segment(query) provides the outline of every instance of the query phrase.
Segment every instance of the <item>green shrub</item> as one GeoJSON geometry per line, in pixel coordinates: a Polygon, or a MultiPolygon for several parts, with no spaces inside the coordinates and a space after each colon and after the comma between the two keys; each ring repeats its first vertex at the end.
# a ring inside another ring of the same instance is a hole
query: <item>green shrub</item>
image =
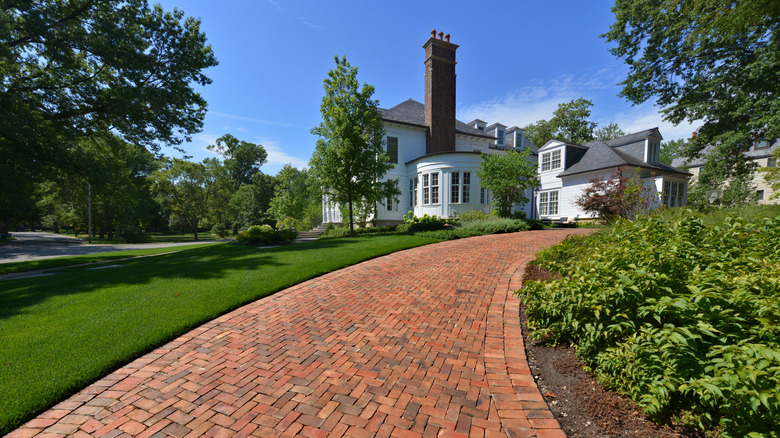
{"type": "MultiPolygon", "coordinates": [[[[321,238],[342,237],[348,236],[350,233],[349,227],[326,226],[325,232],[320,236],[321,238]]],[[[331,225],[333,224],[328,224],[331,225]]]]}
{"type": "Polygon", "coordinates": [[[227,230],[224,224],[220,223],[218,223],[213,226],[211,230],[211,234],[213,234],[221,238],[224,238],[227,234],[227,230]]]}
{"type": "Polygon", "coordinates": [[[574,344],[579,358],[596,372],[602,382],[633,398],[647,414],[662,421],[676,415],[705,430],[717,429],[724,437],[778,436],[780,429],[780,302],[780,218],[767,218],[750,222],[736,217],[725,217],[720,224],[709,225],[689,211],[668,221],[657,216],[640,218],[633,222],[621,221],[606,232],[587,239],[569,239],[543,252],[537,264],[561,273],[561,279],[544,283],[531,282],[520,291],[535,337],[574,344]]]}
{"type": "Polygon", "coordinates": [[[117,232],[117,234],[120,240],[129,243],[146,243],[151,241],[151,238],[148,232],[138,225],[122,225],[117,232]]]}
{"type": "Polygon", "coordinates": [[[415,216],[411,210],[409,213],[403,217],[403,224],[410,224],[409,231],[417,232],[418,231],[427,231],[440,230],[444,229],[448,221],[435,215],[429,215],[425,214],[421,217],[415,216]]]}
{"type": "Polygon", "coordinates": [[[297,237],[298,233],[293,230],[274,230],[274,228],[269,225],[252,225],[246,230],[239,232],[236,238],[236,243],[249,244],[271,244],[288,243],[297,237]]]}
{"type": "Polygon", "coordinates": [[[544,229],[544,223],[542,220],[538,219],[524,219],[526,223],[527,223],[530,230],[540,230],[544,229]]]}
{"type": "Polygon", "coordinates": [[[459,224],[458,228],[475,232],[481,234],[492,234],[513,232],[522,231],[527,231],[529,228],[527,224],[524,220],[510,219],[490,219],[492,220],[474,221],[459,224]]]}
{"type": "Polygon", "coordinates": [[[473,221],[484,220],[489,217],[487,214],[480,210],[469,210],[459,213],[458,217],[461,222],[468,222],[473,221]]]}

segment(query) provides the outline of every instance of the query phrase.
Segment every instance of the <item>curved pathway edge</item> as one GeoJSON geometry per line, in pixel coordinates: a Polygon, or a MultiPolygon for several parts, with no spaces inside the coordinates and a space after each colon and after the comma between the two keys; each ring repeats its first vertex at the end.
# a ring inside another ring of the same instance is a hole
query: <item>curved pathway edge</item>
{"type": "Polygon", "coordinates": [[[315,278],[221,316],[118,369],[10,433],[9,437],[111,437],[221,436],[480,437],[503,436],[537,438],[566,437],[537,388],[527,362],[519,318],[519,299],[513,292],[519,288],[526,265],[540,248],[558,243],[570,234],[586,234],[593,230],[570,229],[538,231],[480,237],[439,243],[394,253],[315,278]]]}

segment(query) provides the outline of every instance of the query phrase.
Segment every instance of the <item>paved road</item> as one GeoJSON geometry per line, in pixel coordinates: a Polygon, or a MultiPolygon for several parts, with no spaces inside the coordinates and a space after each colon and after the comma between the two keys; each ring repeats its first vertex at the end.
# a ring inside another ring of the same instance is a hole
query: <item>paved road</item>
{"type": "Polygon", "coordinates": [[[167,243],[123,244],[85,244],[79,239],[66,236],[42,232],[13,232],[13,236],[18,239],[9,244],[0,245],[0,264],[4,263],[89,254],[137,249],[156,248],[183,246],[204,243],[208,243],[209,241],[167,243]]]}
{"type": "Polygon", "coordinates": [[[588,229],[534,231],[456,240],[395,253],[312,279],[215,319],[119,369],[12,432],[8,437],[48,436],[215,436],[372,436],[379,437],[468,436],[565,437],[538,390],[527,363],[519,321],[519,300],[510,292],[518,288],[527,262],[539,248],[557,243],[569,234],[586,234],[588,229]]]}

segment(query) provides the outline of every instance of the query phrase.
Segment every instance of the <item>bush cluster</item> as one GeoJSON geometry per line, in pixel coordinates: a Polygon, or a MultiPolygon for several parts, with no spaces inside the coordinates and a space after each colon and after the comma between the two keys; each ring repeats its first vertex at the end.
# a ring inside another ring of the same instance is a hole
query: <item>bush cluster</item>
{"type": "MultiPolygon", "coordinates": [[[[396,227],[390,226],[379,226],[375,227],[369,227],[355,228],[355,235],[372,234],[387,233],[395,231],[396,227]]],[[[349,227],[342,227],[328,226],[321,237],[327,238],[334,237],[342,237],[349,236],[349,227]]]]}
{"type": "Polygon", "coordinates": [[[148,232],[138,225],[128,225],[130,224],[121,226],[117,231],[117,234],[120,240],[129,243],[146,243],[151,241],[151,238],[148,232]]]}
{"type": "MultiPolygon", "coordinates": [[[[408,214],[403,216],[403,223],[396,227],[396,230],[400,232],[409,232],[443,230],[448,222],[446,218],[441,218],[435,215],[431,215],[425,214],[421,217],[415,216],[411,210],[408,214]]],[[[451,219],[449,222],[453,222],[451,219]]]]}
{"type": "Polygon", "coordinates": [[[596,372],[602,382],[633,398],[648,415],[662,421],[674,417],[698,428],[718,431],[726,437],[761,436],[777,437],[780,432],[780,261],[780,218],[769,218],[753,221],[727,216],[720,224],[708,225],[690,212],[667,221],[654,216],[631,221],[621,221],[608,232],[588,239],[570,239],[543,252],[537,263],[562,275],[559,280],[529,283],[520,292],[536,338],[573,343],[580,358],[596,372]]]}
{"type": "Polygon", "coordinates": [[[288,243],[297,237],[298,233],[293,230],[274,230],[274,228],[269,225],[252,225],[247,229],[238,233],[236,237],[236,242],[246,244],[273,244],[288,243]]]}

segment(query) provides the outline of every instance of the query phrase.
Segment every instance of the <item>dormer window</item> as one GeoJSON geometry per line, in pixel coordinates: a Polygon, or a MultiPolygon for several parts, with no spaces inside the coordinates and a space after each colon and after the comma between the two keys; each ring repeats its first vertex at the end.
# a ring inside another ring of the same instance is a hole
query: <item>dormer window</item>
{"type": "Polygon", "coordinates": [[[541,154],[541,171],[545,171],[554,170],[561,168],[561,149],[546,153],[541,154]]]}
{"type": "Polygon", "coordinates": [[[484,126],[479,126],[478,124],[477,129],[480,131],[484,132],[485,128],[484,126]]]}
{"type": "Polygon", "coordinates": [[[654,142],[648,142],[647,158],[646,162],[652,164],[656,164],[660,162],[660,143],[654,142]]]}
{"type": "Polygon", "coordinates": [[[497,140],[496,144],[499,145],[503,145],[504,143],[504,138],[505,132],[503,129],[499,128],[497,130],[497,140]]]}
{"type": "Polygon", "coordinates": [[[517,150],[520,150],[524,148],[522,131],[516,129],[515,134],[515,140],[514,145],[517,150]]]}

